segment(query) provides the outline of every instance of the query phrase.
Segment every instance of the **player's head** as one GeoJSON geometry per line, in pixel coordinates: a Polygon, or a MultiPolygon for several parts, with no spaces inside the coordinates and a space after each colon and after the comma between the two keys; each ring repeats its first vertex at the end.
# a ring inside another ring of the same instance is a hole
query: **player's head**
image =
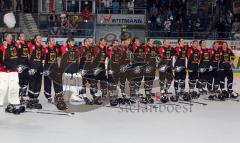
{"type": "Polygon", "coordinates": [[[91,45],[90,40],[89,38],[85,38],[83,42],[83,45],[87,47],[91,45]]]}
{"type": "Polygon", "coordinates": [[[141,44],[141,42],[139,38],[138,37],[134,37],[132,43],[133,41],[133,44],[137,45],[135,46],[140,46],[141,44]]]}
{"type": "Polygon", "coordinates": [[[118,46],[119,45],[119,41],[116,39],[112,41],[112,46],[118,46]]]}
{"type": "Polygon", "coordinates": [[[47,40],[47,44],[52,45],[50,46],[55,46],[56,44],[56,40],[52,37],[48,37],[47,40]]]}
{"type": "Polygon", "coordinates": [[[228,46],[227,42],[223,42],[222,47],[223,50],[227,50],[228,46]]]}
{"type": "Polygon", "coordinates": [[[35,35],[34,40],[36,44],[41,44],[42,42],[42,37],[39,35],[35,35]]]}
{"type": "Polygon", "coordinates": [[[5,37],[5,41],[9,44],[11,44],[13,40],[12,35],[13,34],[7,33],[5,37]]]}
{"type": "Polygon", "coordinates": [[[163,41],[163,45],[166,46],[170,45],[169,44],[169,39],[164,39],[163,41]]]}
{"type": "Polygon", "coordinates": [[[18,33],[18,40],[23,41],[27,40],[26,39],[26,35],[22,32],[18,33]]]}
{"type": "Polygon", "coordinates": [[[123,43],[126,45],[130,45],[131,43],[131,38],[130,37],[126,37],[128,38],[124,39],[123,43]]]}
{"type": "Polygon", "coordinates": [[[199,44],[202,48],[206,48],[206,40],[200,40],[199,44]]]}
{"type": "Polygon", "coordinates": [[[99,44],[103,46],[105,46],[107,43],[105,39],[106,38],[100,38],[99,44]]]}
{"type": "Polygon", "coordinates": [[[178,44],[182,46],[183,44],[184,46],[184,39],[183,38],[179,38],[178,40],[178,44]]]}
{"type": "Polygon", "coordinates": [[[198,47],[198,41],[197,40],[193,40],[192,45],[195,49],[196,48],[198,47]]]}
{"type": "Polygon", "coordinates": [[[149,38],[147,40],[147,44],[149,45],[153,45],[153,39],[149,38]]]}
{"type": "Polygon", "coordinates": [[[73,47],[75,44],[75,39],[73,37],[69,37],[66,42],[69,47],[73,47]]]}
{"type": "Polygon", "coordinates": [[[213,49],[218,49],[219,48],[219,44],[216,40],[213,44],[213,49]]]}

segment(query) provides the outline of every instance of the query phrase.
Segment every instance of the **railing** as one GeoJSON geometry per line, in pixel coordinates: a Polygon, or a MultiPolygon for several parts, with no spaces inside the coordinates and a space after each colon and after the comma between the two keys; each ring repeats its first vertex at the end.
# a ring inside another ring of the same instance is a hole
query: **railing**
{"type": "Polygon", "coordinates": [[[171,38],[175,39],[181,37],[181,38],[194,39],[215,39],[230,40],[234,40],[234,37],[233,37],[235,33],[227,32],[219,32],[215,31],[203,32],[181,32],[169,31],[171,32],[165,31],[156,31],[148,30],[147,33],[148,33],[148,37],[156,37],[167,38],[171,38]]]}
{"type": "Polygon", "coordinates": [[[107,8],[103,8],[105,9],[97,9],[97,14],[141,14],[145,15],[146,13],[146,9],[128,9],[130,8],[122,9],[107,8]]]}
{"type": "Polygon", "coordinates": [[[55,14],[53,15],[57,17],[54,17],[54,20],[51,20],[50,17],[52,14],[53,13],[43,13],[38,15],[38,20],[37,22],[39,30],[41,34],[49,36],[49,35],[60,36],[64,36],[68,35],[84,37],[93,37],[94,35],[94,29],[95,16],[93,15],[91,15],[89,20],[88,21],[84,21],[82,18],[82,15],[78,13],[77,14],[73,13],[67,13],[67,20],[68,26],[62,24],[62,21],[60,17],[60,14],[55,14]],[[52,27],[56,27],[59,29],[59,33],[55,34],[51,34],[50,30],[54,28],[52,27]],[[74,18],[76,18],[74,23],[73,21],[74,18]]]}

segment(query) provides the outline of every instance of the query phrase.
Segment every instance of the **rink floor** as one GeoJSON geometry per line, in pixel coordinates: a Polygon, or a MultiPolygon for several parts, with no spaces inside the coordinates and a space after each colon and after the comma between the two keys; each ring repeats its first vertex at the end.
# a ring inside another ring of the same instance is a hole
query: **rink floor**
{"type": "MultiPolygon", "coordinates": [[[[239,131],[240,127],[240,103],[233,101],[218,102],[214,101],[207,101],[203,99],[199,99],[198,101],[209,104],[206,107],[198,104],[191,105],[191,110],[182,110],[179,112],[171,111],[171,107],[169,107],[171,112],[166,111],[154,110],[152,112],[148,112],[145,110],[135,110],[131,112],[125,110],[103,107],[89,112],[77,113],[73,117],[54,115],[48,115],[32,113],[26,113],[19,115],[6,114],[3,107],[0,107],[0,135],[1,143],[46,143],[51,142],[60,143],[65,142],[110,143],[138,143],[142,142],[157,143],[162,142],[166,143],[170,142],[199,143],[224,143],[229,142],[234,143],[238,142],[239,131]]],[[[47,103],[45,99],[41,95],[41,102],[45,109],[56,110],[56,108],[52,105],[47,103]]],[[[239,92],[239,87],[240,80],[236,77],[234,80],[234,89],[239,92]]],[[[178,104],[184,106],[190,109],[189,105],[178,104]]]]}

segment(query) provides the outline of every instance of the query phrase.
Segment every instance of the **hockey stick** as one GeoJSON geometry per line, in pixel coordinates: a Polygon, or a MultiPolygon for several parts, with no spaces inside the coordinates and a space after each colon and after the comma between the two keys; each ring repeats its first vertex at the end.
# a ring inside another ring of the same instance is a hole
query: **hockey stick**
{"type": "Polygon", "coordinates": [[[68,116],[72,116],[76,114],[74,113],[70,113],[58,111],[43,110],[27,110],[24,112],[29,113],[44,114],[53,115],[57,115],[68,116]]]}
{"type": "Polygon", "coordinates": [[[180,100],[180,102],[184,103],[188,103],[186,102],[190,103],[201,104],[199,105],[207,106],[209,104],[205,103],[196,101],[191,101],[193,100],[188,101],[180,100]]]}

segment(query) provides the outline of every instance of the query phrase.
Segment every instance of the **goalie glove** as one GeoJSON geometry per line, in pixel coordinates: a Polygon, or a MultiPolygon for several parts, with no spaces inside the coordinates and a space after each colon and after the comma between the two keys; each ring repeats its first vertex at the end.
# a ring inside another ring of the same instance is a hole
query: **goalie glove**
{"type": "Polygon", "coordinates": [[[27,67],[22,65],[19,65],[17,69],[18,73],[22,73],[27,67]]]}
{"type": "Polygon", "coordinates": [[[209,68],[209,71],[213,71],[213,67],[211,65],[209,68]]]}
{"type": "Polygon", "coordinates": [[[44,72],[43,70],[43,76],[49,76],[50,72],[49,70],[45,70],[44,72]]]}
{"type": "Polygon", "coordinates": [[[206,70],[206,68],[200,68],[199,71],[200,73],[204,73],[206,70]]]}
{"type": "Polygon", "coordinates": [[[37,71],[34,69],[30,69],[28,72],[30,76],[34,75],[37,71]]]}
{"type": "Polygon", "coordinates": [[[101,71],[101,69],[99,68],[95,68],[93,72],[94,76],[97,76],[101,71]]]}
{"type": "Polygon", "coordinates": [[[165,72],[167,70],[167,66],[166,65],[162,65],[164,66],[160,67],[160,72],[165,72]]]}
{"type": "Polygon", "coordinates": [[[180,72],[185,68],[181,66],[177,66],[175,69],[176,72],[180,72]]]}

